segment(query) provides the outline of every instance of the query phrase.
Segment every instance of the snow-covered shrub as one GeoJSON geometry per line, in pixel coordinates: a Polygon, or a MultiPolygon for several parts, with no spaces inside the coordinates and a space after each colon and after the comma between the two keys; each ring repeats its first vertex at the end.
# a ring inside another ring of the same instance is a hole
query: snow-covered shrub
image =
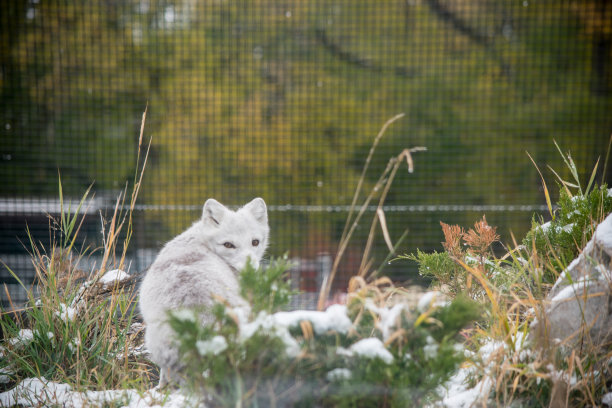
{"type": "MultiPolygon", "coordinates": [[[[485,311],[484,317],[466,336],[467,361],[465,367],[455,378],[464,382],[462,391],[455,381],[446,384],[444,402],[448,406],[497,406],[528,407],[543,406],[582,407],[599,406],[610,398],[609,386],[612,381],[612,361],[610,357],[610,344],[587,336],[576,345],[567,342],[542,340],[542,334],[532,329],[534,320],[545,321],[550,302],[547,296],[554,282],[583,249],[592,236],[597,226],[612,210],[612,196],[606,186],[597,187],[595,181],[596,165],[585,188],[581,186],[576,168],[569,154],[563,157],[573,178],[572,182],[565,181],[555,172],[561,187],[559,202],[553,206],[543,177],[543,187],[552,219],[549,223],[534,221],[531,229],[521,243],[498,257],[491,251],[487,255],[484,244],[479,251],[475,251],[472,242],[487,243],[488,239],[478,239],[479,231],[478,224],[472,231],[477,233],[468,241],[462,227],[442,224],[445,237],[444,252],[429,254],[420,251],[408,257],[418,262],[420,272],[433,278],[434,283],[452,298],[462,292],[481,302],[485,311]],[[466,379],[477,385],[470,389],[466,379]]],[[[489,229],[482,225],[480,231],[491,233],[489,229]]],[[[594,321],[585,321],[584,325],[592,325],[594,321]]],[[[599,268],[610,268],[602,263],[599,268]]]]}
{"type": "MultiPolygon", "coordinates": [[[[478,306],[462,296],[449,303],[432,302],[421,311],[408,307],[396,291],[391,305],[376,285],[355,285],[346,305],[333,305],[324,311],[278,311],[276,307],[260,306],[258,312],[251,314],[245,309],[230,309],[220,304],[214,307],[215,322],[207,326],[199,325],[196,312],[174,314],[169,321],[175,330],[187,367],[186,381],[194,392],[205,400],[208,406],[302,406],[352,406],[393,407],[416,406],[436,399],[435,388],[448,379],[463,359],[463,349],[458,343],[458,331],[478,316],[478,306]]],[[[263,292],[264,297],[254,301],[263,305],[271,297],[263,292]]],[[[264,272],[258,275],[263,282],[272,274],[264,272]]]]}
{"type": "Polygon", "coordinates": [[[544,283],[552,284],[560,273],[572,260],[576,258],[580,251],[591,238],[598,223],[602,221],[603,217],[612,211],[612,195],[605,184],[598,188],[594,188],[589,192],[584,194],[580,191],[572,196],[569,189],[564,188],[560,189],[560,196],[554,216],[551,221],[545,222],[533,218],[531,231],[525,237],[523,244],[528,250],[534,250],[546,259],[547,263],[554,267],[544,273],[544,283]]]}

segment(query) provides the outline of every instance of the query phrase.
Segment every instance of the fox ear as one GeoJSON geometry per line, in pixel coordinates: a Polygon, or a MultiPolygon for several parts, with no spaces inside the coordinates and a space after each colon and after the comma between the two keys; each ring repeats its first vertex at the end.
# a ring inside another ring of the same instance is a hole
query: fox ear
{"type": "Polygon", "coordinates": [[[226,207],[214,199],[211,198],[206,201],[203,208],[203,213],[202,217],[204,221],[209,223],[212,225],[220,225],[227,211],[226,207]]]}
{"type": "Polygon", "coordinates": [[[263,224],[267,224],[268,220],[267,213],[267,208],[264,200],[258,197],[254,199],[243,207],[243,209],[251,213],[257,221],[263,224]]]}

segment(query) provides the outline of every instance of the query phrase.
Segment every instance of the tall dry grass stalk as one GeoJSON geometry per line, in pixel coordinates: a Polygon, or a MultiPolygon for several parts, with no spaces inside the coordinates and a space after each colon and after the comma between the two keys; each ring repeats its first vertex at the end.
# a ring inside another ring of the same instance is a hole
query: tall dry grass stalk
{"type": "Polygon", "coordinates": [[[123,269],[128,248],[133,232],[133,213],[142,182],[151,145],[152,138],[149,140],[142,164],[140,162],[145,123],[148,106],[143,113],[142,118],[138,143],[136,166],[129,205],[126,207],[125,203],[128,188],[127,184],[123,191],[118,196],[108,230],[103,233],[104,247],[104,256],[98,271],[104,271],[106,268],[106,263],[112,258],[117,268],[123,269]],[[125,226],[126,231],[126,235],[123,241],[121,256],[117,262],[116,257],[116,250],[119,243],[117,239],[125,226]]]}
{"type": "Polygon", "coordinates": [[[375,184],[363,201],[361,205],[357,204],[361,196],[366,174],[377,146],[390,125],[403,117],[403,112],[391,118],[384,124],[374,140],[367,157],[352,200],[346,222],[332,266],[329,277],[322,284],[319,294],[317,309],[322,311],[328,297],[340,263],[356,228],[372,201],[380,193],[374,218],[371,223],[370,232],[365,246],[361,266],[355,276],[366,277],[371,270],[371,261],[370,254],[376,229],[380,225],[385,242],[391,254],[395,249],[388,230],[383,206],[398,169],[405,161],[408,167],[408,171],[412,173],[414,168],[412,153],[426,151],[426,147],[416,147],[409,149],[405,149],[397,156],[392,157],[375,184]]]}

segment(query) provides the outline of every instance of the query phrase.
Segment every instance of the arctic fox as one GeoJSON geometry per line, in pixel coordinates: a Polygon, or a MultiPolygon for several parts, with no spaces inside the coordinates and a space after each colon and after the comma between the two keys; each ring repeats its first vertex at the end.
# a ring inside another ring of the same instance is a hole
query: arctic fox
{"type": "MultiPolygon", "coordinates": [[[[266,204],[262,198],[256,198],[234,213],[214,199],[208,199],[204,204],[202,218],[185,231],[167,243],[160,252],[144,278],[140,291],[140,308],[146,326],[145,344],[151,354],[151,360],[160,366],[160,387],[171,381],[181,383],[181,365],[177,347],[173,340],[173,332],[167,323],[168,311],[199,306],[210,309],[214,302],[214,297],[221,297],[233,307],[248,306],[247,302],[240,296],[238,274],[246,266],[248,259],[253,267],[258,267],[267,246],[269,230],[266,204]]],[[[199,318],[204,325],[212,321],[212,314],[204,312],[199,318]]]]}

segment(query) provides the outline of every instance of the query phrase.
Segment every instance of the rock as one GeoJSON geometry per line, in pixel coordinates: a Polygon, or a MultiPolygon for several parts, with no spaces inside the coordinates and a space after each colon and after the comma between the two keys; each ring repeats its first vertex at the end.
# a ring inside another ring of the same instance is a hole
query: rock
{"type": "Polygon", "coordinates": [[[600,345],[612,339],[612,298],[611,294],[612,282],[612,213],[597,227],[592,238],[581,253],[566,269],[560,276],[547,297],[547,305],[544,318],[533,323],[531,329],[550,342],[560,342],[565,345],[572,346],[583,343],[587,344],[600,345]]]}

